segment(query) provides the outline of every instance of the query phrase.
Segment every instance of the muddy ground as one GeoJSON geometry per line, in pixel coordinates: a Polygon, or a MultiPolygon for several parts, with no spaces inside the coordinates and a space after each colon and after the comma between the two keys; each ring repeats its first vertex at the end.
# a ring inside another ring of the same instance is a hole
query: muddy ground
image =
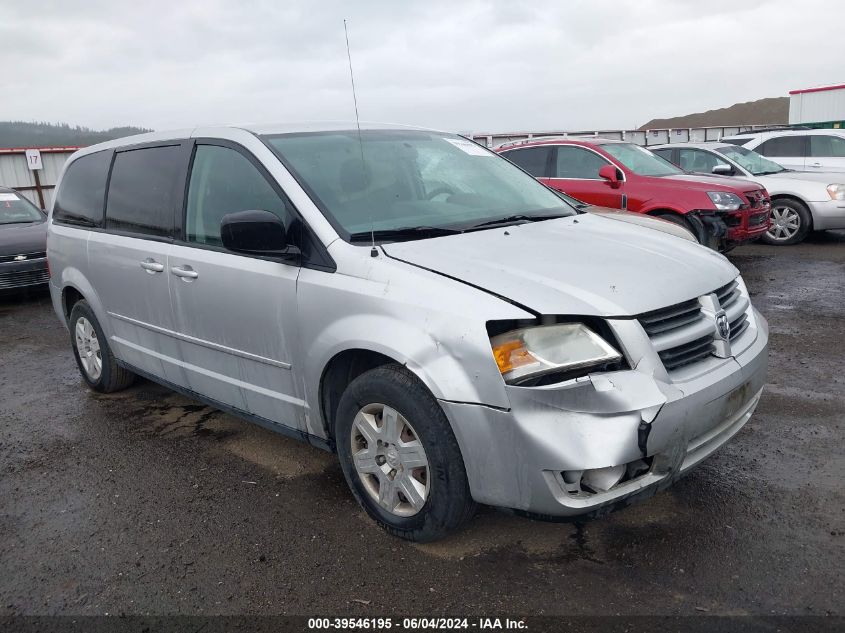
{"type": "Polygon", "coordinates": [[[466,614],[841,614],[845,598],[845,469],[843,419],[845,407],[845,232],[821,234],[796,247],[747,246],[730,254],[771,326],[770,378],[756,415],[734,440],[676,486],[646,502],[586,524],[547,524],[483,509],[463,532],[437,544],[413,545],[385,535],[356,507],[333,456],[200,405],[144,380],[122,393],[102,397],[83,388],[71,355],[66,331],[59,325],[45,294],[0,299],[0,615],[23,614],[466,614]]]}

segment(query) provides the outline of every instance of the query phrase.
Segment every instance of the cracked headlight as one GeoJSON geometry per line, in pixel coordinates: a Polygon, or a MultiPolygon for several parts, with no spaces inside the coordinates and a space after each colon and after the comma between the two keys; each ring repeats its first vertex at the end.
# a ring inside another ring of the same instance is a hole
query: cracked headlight
{"type": "Polygon", "coordinates": [[[726,192],[707,192],[707,194],[713,203],[716,209],[724,211],[735,211],[741,208],[744,204],[742,199],[737,194],[726,192]]]}
{"type": "Polygon", "coordinates": [[[829,184],[826,189],[832,200],[845,200],[845,184],[829,184]]]}
{"type": "Polygon", "coordinates": [[[621,360],[623,356],[599,335],[582,323],[565,323],[516,329],[490,338],[494,358],[505,381],[510,384],[517,384],[530,378],[552,373],[564,373],[574,370],[607,364],[621,360]]]}

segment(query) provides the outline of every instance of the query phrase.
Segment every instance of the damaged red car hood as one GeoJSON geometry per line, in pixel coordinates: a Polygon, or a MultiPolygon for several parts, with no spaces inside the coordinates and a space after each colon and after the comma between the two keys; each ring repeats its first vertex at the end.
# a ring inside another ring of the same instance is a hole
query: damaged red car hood
{"type": "Polygon", "coordinates": [[[725,257],[709,249],[674,236],[588,214],[573,217],[529,223],[425,240],[384,244],[383,249],[391,257],[456,279],[513,301],[541,314],[632,316],[678,303],[711,292],[736,278],[738,271],[725,257]]]}

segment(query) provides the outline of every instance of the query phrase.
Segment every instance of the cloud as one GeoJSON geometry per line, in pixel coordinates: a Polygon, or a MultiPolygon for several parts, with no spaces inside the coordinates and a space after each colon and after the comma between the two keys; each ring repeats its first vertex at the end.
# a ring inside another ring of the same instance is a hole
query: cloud
{"type": "Polygon", "coordinates": [[[456,2],[433,0],[422,2],[289,2],[210,0],[123,2],[40,2],[38,12],[21,3],[1,1],[4,19],[0,26],[0,57],[4,62],[2,119],[62,121],[96,127],[131,124],[163,129],[204,123],[351,119],[353,114],[342,20],[347,17],[361,115],[363,119],[417,124],[453,130],[601,129],[638,126],[650,118],[695,112],[762,97],[785,95],[789,89],[840,81],[845,39],[824,34],[819,25],[839,11],[838,2],[818,0],[724,1],[585,1],[516,3],[511,0],[456,2]]]}

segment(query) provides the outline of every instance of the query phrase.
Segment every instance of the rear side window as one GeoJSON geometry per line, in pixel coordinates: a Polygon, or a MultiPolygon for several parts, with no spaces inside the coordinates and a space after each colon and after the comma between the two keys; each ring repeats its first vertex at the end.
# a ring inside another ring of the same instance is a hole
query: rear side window
{"type": "Polygon", "coordinates": [[[506,158],[530,174],[535,177],[549,177],[550,175],[548,168],[550,154],[553,148],[549,146],[540,146],[514,150],[502,153],[506,158]]]}
{"type": "Polygon", "coordinates": [[[762,143],[759,147],[755,148],[756,152],[764,156],[771,157],[802,157],[806,155],[806,136],[783,136],[770,139],[762,143]]]}
{"type": "Polygon", "coordinates": [[[289,229],[293,217],[286,205],[260,171],[243,155],[237,151],[226,147],[210,145],[197,145],[190,180],[186,216],[186,241],[217,246],[222,246],[220,231],[222,218],[229,213],[250,210],[263,210],[276,214],[289,229]]]}
{"type": "Polygon", "coordinates": [[[598,172],[602,167],[611,163],[592,151],[576,146],[559,146],[557,150],[556,165],[554,176],[560,178],[583,179],[600,179],[598,172]]]}
{"type": "Polygon", "coordinates": [[[53,219],[63,223],[94,227],[101,227],[103,223],[104,198],[109,167],[112,155],[112,151],[103,151],[80,157],[69,164],[63,177],[54,204],[53,219]]]}
{"type": "Polygon", "coordinates": [[[177,206],[181,206],[181,190],[184,186],[183,177],[183,152],[179,145],[138,149],[116,153],[109,184],[106,217],[106,229],[160,237],[172,237],[174,232],[174,222],[177,206]]]}
{"type": "Polygon", "coordinates": [[[815,157],[845,157],[845,138],[834,136],[820,135],[818,136],[810,136],[810,156],[815,157]]]}
{"type": "Polygon", "coordinates": [[[664,159],[668,161],[672,162],[672,149],[667,148],[663,149],[653,149],[652,151],[659,156],[664,159]]]}

